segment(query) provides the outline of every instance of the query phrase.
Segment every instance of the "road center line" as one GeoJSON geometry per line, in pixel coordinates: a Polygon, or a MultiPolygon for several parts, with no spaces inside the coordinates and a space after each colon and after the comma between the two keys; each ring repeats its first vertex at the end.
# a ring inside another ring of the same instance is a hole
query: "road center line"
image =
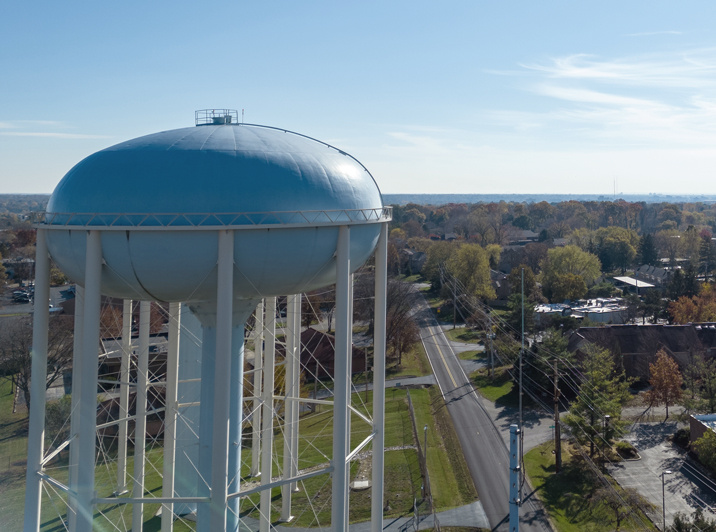
{"type": "Polygon", "coordinates": [[[454,388],[457,388],[458,386],[454,377],[449,367],[445,357],[441,349],[437,340],[438,336],[437,334],[434,334],[435,342],[435,347],[436,347],[444,365],[447,371],[452,383],[454,388]]]}

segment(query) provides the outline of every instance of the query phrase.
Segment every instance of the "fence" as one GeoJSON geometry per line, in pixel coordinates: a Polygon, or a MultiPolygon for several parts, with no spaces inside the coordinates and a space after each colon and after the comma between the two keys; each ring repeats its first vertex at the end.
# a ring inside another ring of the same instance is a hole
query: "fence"
{"type": "MultiPolygon", "coordinates": [[[[433,503],[428,469],[427,466],[427,444],[423,445],[419,436],[414,408],[410,394],[410,390],[406,388],[406,393],[409,411],[413,432],[414,438],[416,442],[418,451],[418,456],[422,479],[423,479],[423,496],[428,505],[429,510],[433,513],[434,530],[440,532],[440,527],[433,503]]],[[[416,531],[419,518],[417,515],[417,501],[414,506],[416,511],[416,531]]]]}

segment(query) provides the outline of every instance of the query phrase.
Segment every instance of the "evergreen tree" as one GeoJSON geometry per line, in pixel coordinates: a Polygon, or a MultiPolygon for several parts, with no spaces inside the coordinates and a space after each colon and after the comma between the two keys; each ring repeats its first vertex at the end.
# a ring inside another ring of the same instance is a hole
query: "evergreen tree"
{"type": "Polygon", "coordinates": [[[699,293],[700,287],[697,278],[697,274],[696,270],[692,264],[690,264],[685,268],[684,279],[684,295],[689,297],[697,295],[699,293]]]}
{"type": "Polygon", "coordinates": [[[678,269],[674,271],[674,272],[669,281],[667,288],[667,292],[668,298],[672,300],[676,300],[681,297],[685,294],[684,289],[684,277],[682,271],[678,269]]]}
{"type": "Polygon", "coordinates": [[[508,310],[507,321],[515,331],[521,332],[522,322],[522,269],[524,269],[524,314],[525,330],[529,332],[533,331],[535,326],[534,315],[534,310],[536,305],[544,300],[535,276],[532,270],[529,266],[523,264],[513,268],[508,278],[511,293],[508,299],[508,310]]]}
{"type": "Polygon", "coordinates": [[[628,389],[629,381],[625,378],[623,370],[617,372],[612,354],[607,350],[590,344],[585,352],[579,391],[564,421],[576,441],[583,445],[590,444],[590,456],[594,455],[596,444],[601,448],[613,438],[621,437],[625,432],[627,423],[621,419],[622,407],[630,397],[628,389]]]}
{"type": "Polygon", "coordinates": [[[699,254],[700,271],[708,277],[716,265],[716,251],[712,239],[712,235],[709,231],[705,230],[700,233],[701,240],[699,254]]]}
{"type": "Polygon", "coordinates": [[[641,237],[639,245],[639,257],[641,264],[644,264],[652,266],[656,266],[658,262],[658,253],[655,245],[653,236],[647,233],[641,237]]]}
{"type": "Polygon", "coordinates": [[[525,373],[537,393],[547,392],[552,394],[553,388],[554,364],[556,359],[559,372],[564,371],[567,366],[571,367],[573,362],[573,354],[567,348],[568,340],[559,329],[552,328],[544,331],[542,342],[536,345],[535,350],[528,355],[528,362],[525,373]]]}
{"type": "Polygon", "coordinates": [[[640,304],[640,311],[642,312],[643,324],[647,318],[650,318],[653,323],[656,323],[664,308],[659,292],[655,289],[647,289],[640,304]]]}

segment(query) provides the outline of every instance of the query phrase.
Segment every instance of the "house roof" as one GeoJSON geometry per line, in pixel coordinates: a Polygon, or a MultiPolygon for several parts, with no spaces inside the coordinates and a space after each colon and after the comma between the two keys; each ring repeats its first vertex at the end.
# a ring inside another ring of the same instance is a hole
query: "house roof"
{"type": "Polygon", "coordinates": [[[646,281],[636,279],[632,277],[626,276],[622,276],[624,277],[618,276],[620,277],[614,277],[614,280],[627,284],[627,285],[639,288],[654,288],[655,285],[645,282],[646,281]]]}
{"type": "Polygon", "coordinates": [[[692,417],[700,422],[711,430],[716,431],[716,414],[705,414],[703,415],[693,415],[692,417]]]}
{"type": "Polygon", "coordinates": [[[702,352],[716,347],[716,327],[713,323],[703,324],[669,325],[614,325],[602,327],[581,327],[569,338],[569,349],[574,352],[586,341],[609,349],[623,355],[643,353],[656,353],[659,349],[664,348],[671,353],[702,352]]]}

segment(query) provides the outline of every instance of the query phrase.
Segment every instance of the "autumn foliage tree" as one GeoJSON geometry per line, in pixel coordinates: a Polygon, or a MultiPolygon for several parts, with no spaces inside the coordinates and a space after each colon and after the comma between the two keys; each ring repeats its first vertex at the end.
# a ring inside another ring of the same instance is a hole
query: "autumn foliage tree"
{"type": "Polygon", "coordinates": [[[593,254],[582,250],[578,247],[573,245],[568,245],[563,247],[550,249],[542,263],[542,279],[544,293],[551,300],[555,300],[554,294],[556,290],[558,296],[570,295],[580,292],[582,288],[592,284],[601,273],[601,264],[598,258],[593,254]],[[580,278],[583,284],[577,282],[576,278],[580,278]]]}
{"type": "Polygon", "coordinates": [[[669,305],[669,313],[675,323],[692,323],[716,321],[716,290],[712,284],[704,284],[698,294],[690,297],[686,296],[679,297],[676,301],[672,301],[669,305]]]}
{"type": "Polygon", "coordinates": [[[681,398],[682,392],[681,387],[683,383],[683,379],[675,360],[668,356],[665,351],[662,349],[657,352],[656,362],[649,365],[651,376],[649,382],[652,388],[646,392],[646,397],[649,402],[650,406],[666,405],[666,419],[668,419],[669,411],[669,406],[672,405],[681,398]]]}
{"type": "Polygon", "coordinates": [[[479,245],[475,244],[464,244],[455,252],[450,256],[446,263],[448,272],[456,278],[470,295],[473,295],[481,299],[492,299],[496,298],[494,289],[492,286],[490,274],[490,253],[479,245]]]}

